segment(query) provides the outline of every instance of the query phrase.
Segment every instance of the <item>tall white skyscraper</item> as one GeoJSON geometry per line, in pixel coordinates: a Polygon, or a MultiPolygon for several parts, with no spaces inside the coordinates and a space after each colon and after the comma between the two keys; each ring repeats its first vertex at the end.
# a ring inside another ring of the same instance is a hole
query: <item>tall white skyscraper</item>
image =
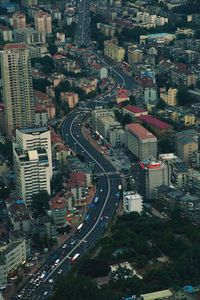
{"type": "Polygon", "coordinates": [[[2,74],[3,94],[3,99],[5,107],[5,113],[6,133],[8,138],[12,138],[13,130],[17,128],[23,128],[27,127],[34,126],[34,102],[33,89],[31,68],[31,64],[30,60],[29,51],[25,44],[7,44],[4,49],[1,53],[1,70],[2,74]]]}
{"type": "Polygon", "coordinates": [[[50,183],[52,176],[52,164],[51,141],[50,132],[47,128],[41,127],[43,128],[38,128],[16,129],[16,140],[13,144],[14,166],[15,164],[16,180],[17,192],[19,196],[23,198],[30,207],[32,200],[32,196],[40,191],[45,190],[50,194],[50,183]]]}

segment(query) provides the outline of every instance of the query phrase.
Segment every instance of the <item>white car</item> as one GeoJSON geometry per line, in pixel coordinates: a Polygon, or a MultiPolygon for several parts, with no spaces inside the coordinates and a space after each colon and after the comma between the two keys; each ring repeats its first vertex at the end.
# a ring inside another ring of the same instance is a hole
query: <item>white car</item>
{"type": "Polygon", "coordinates": [[[64,250],[67,246],[67,244],[64,244],[62,247],[64,250]]]}
{"type": "Polygon", "coordinates": [[[61,274],[62,273],[62,269],[61,268],[58,272],[58,274],[61,274]]]}

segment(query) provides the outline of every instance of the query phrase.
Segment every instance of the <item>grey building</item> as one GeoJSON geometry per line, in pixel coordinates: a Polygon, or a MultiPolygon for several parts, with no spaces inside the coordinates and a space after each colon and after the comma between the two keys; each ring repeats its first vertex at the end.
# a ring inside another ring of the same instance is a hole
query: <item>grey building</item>
{"type": "Polygon", "coordinates": [[[26,28],[24,29],[20,29],[14,30],[14,40],[18,43],[35,44],[47,43],[46,42],[46,34],[43,32],[39,32],[36,30],[32,28],[26,28]]]}
{"type": "Polygon", "coordinates": [[[169,186],[170,184],[170,180],[168,172],[169,172],[167,165],[160,161],[158,161],[151,159],[146,159],[136,164],[134,170],[133,169],[133,174],[136,184],[136,188],[141,195],[142,195],[145,200],[149,200],[154,199],[154,190],[159,187],[163,185],[165,185],[169,186]]]}

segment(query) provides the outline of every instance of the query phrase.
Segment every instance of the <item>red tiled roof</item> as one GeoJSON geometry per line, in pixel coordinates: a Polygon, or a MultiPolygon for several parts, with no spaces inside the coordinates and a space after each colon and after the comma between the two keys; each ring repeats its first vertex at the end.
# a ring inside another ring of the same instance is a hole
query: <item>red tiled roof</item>
{"type": "Polygon", "coordinates": [[[117,96],[120,98],[127,98],[128,96],[128,90],[124,89],[121,89],[117,91],[117,96]]]}
{"type": "Polygon", "coordinates": [[[126,125],[126,128],[130,129],[128,130],[130,131],[140,139],[141,139],[145,140],[143,139],[155,138],[155,136],[141,125],[140,124],[132,123],[134,124],[130,124],[126,125]]]}
{"type": "Polygon", "coordinates": [[[50,200],[50,203],[51,209],[63,209],[67,207],[67,199],[60,193],[58,193],[55,197],[50,200]]]}
{"type": "Polygon", "coordinates": [[[27,45],[22,43],[16,43],[12,44],[6,44],[4,49],[6,50],[13,49],[27,49],[27,45]]]}
{"type": "Polygon", "coordinates": [[[47,109],[43,106],[45,105],[36,105],[35,108],[35,113],[43,113],[47,112],[47,109]]]}
{"type": "Polygon", "coordinates": [[[85,185],[86,178],[86,174],[82,172],[73,172],[75,173],[70,173],[70,178],[68,184],[67,184],[69,188],[72,188],[77,186],[82,187],[85,185]]]}
{"type": "Polygon", "coordinates": [[[124,110],[127,110],[133,113],[138,113],[147,112],[145,110],[141,109],[138,107],[130,105],[129,105],[125,107],[124,106],[124,110]]]}
{"type": "Polygon", "coordinates": [[[48,95],[45,95],[47,94],[40,92],[42,91],[34,90],[34,95],[37,99],[48,100],[49,102],[50,98],[49,99],[48,95]]]}
{"type": "Polygon", "coordinates": [[[143,116],[139,116],[138,119],[150,125],[151,126],[155,127],[159,129],[168,129],[172,128],[168,123],[161,121],[158,119],[157,119],[150,115],[141,115],[143,116]]]}
{"type": "Polygon", "coordinates": [[[62,143],[62,141],[59,135],[53,131],[51,131],[51,143],[54,144],[58,143],[62,143]]]}

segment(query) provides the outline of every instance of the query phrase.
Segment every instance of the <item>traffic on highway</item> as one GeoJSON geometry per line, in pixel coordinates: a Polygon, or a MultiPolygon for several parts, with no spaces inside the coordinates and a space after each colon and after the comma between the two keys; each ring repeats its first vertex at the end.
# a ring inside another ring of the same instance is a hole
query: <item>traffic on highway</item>
{"type": "MultiPolygon", "coordinates": [[[[84,162],[90,166],[92,163],[93,171],[97,177],[97,190],[93,202],[87,213],[87,218],[78,226],[76,231],[62,246],[49,256],[45,263],[41,267],[37,273],[31,274],[28,281],[13,299],[31,299],[35,300],[42,299],[48,299],[52,294],[55,281],[60,277],[68,273],[74,263],[76,263],[88,250],[92,248],[105,232],[109,221],[115,213],[120,200],[119,191],[121,188],[121,179],[119,174],[111,163],[98,151],[93,147],[87,139],[83,136],[80,124],[82,124],[87,116],[88,112],[87,106],[80,106],[68,114],[62,124],[61,130],[62,138],[66,141],[67,145],[77,153],[84,155],[84,162]]],[[[78,0],[78,6],[77,29],[76,38],[76,42],[78,46],[82,44],[91,44],[89,33],[89,0],[78,0]]],[[[122,88],[127,87],[133,84],[129,77],[122,72],[120,68],[117,66],[111,68],[116,84],[112,91],[106,97],[107,100],[111,99],[116,91],[116,87],[119,86],[122,88]]],[[[109,62],[94,48],[92,48],[93,53],[97,56],[103,65],[109,66],[109,62]]],[[[99,100],[102,100],[100,96],[99,100]]]]}

